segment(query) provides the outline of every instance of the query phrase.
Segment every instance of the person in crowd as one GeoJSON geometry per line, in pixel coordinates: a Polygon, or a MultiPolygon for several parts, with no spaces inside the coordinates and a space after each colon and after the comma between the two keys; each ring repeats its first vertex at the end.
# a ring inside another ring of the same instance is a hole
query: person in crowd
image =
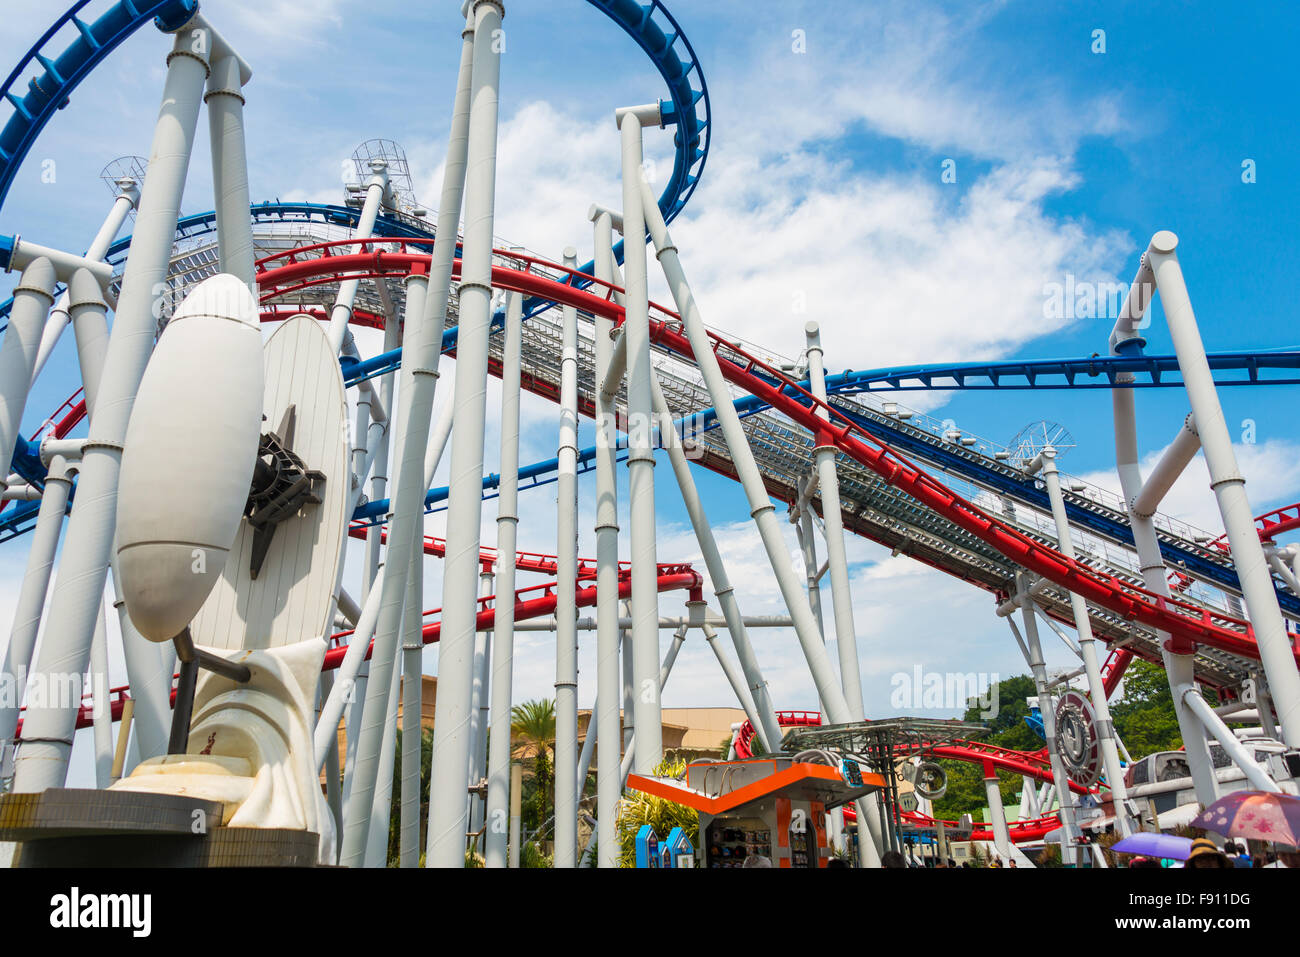
{"type": "Polygon", "coordinates": [[[1234,867],[1241,868],[1251,868],[1253,863],[1252,859],[1244,845],[1233,841],[1230,841],[1224,844],[1223,852],[1227,856],[1234,867]]]}
{"type": "Polygon", "coordinates": [[[1193,841],[1189,855],[1184,868],[1230,868],[1235,867],[1227,856],[1220,851],[1213,842],[1207,838],[1198,838],[1193,841]]]}
{"type": "Polygon", "coordinates": [[[886,869],[905,868],[906,864],[901,854],[893,849],[884,853],[881,857],[881,866],[886,869]]]}

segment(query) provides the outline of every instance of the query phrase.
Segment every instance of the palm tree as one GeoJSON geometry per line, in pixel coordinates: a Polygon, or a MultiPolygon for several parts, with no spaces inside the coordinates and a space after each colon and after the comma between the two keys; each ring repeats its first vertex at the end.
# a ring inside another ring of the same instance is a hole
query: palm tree
{"type": "Polygon", "coordinates": [[[537,819],[540,824],[548,818],[547,810],[554,802],[554,782],[550,755],[554,748],[556,721],[554,700],[545,699],[526,702],[511,709],[511,733],[513,750],[520,751],[524,757],[531,755],[533,760],[533,774],[541,802],[537,819]]]}

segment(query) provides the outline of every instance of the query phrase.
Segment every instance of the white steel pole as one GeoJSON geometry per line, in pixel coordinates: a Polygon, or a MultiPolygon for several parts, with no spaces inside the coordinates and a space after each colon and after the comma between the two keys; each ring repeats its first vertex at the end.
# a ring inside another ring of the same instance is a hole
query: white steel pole
{"type": "Polygon", "coordinates": [[[95,750],[95,765],[96,787],[102,789],[110,785],[114,749],[108,667],[107,637],[104,607],[102,601],[92,641],[91,656],[92,719],[95,750]]]}
{"type": "MultiPolygon", "coordinates": [[[[814,452],[815,463],[821,500],[832,596],[835,628],[842,687],[850,710],[859,721],[865,716],[847,560],[834,445],[819,435],[814,452]]],[[[807,348],[810,381],[813,395],[824,402],[827,398],[823,352],[818,323],[809,321],[806,326],[807,348]]],[[[820,408],[818,417],[828,421],[830,413],[820,408]]]]}
{"type": "Polygon", "coordinates": [[[1008,827],[996,770],[990,762],[984,762],[984,780],[986,795],[989,805],[990,822],[994,833],[994,845],[999,855],[1004,859],[1009,858],[1011,853],[1008,827]]]}
{"type": "Polygon", "coordinates": [[[712,583],[748,683],[748,690],[759,719],[753,722],[764,748],[771,754],[780,749],[781,732],[766,682],[762,677],[735,594],[698,492],[679,438],[673,428],[671,415],[659,383],[653,382],[653,395],[663,443],[667,449],[676,480],[712,583]]]}
{"type": "MultiPolygon", "coordinates": [[[[94,261],[102,260],[118,234],[129,212],[134,209],[139,199],[139,188],[133,179],[125,177],[117,181],[117,186],[121,190],[104,222],[86,251],[86,259],[94,261]]],[[[45,325],[32,375],[33,383],[40,374],[70,319],[69,303],[71,288],[60,295],[45,325]]]]}
{"type": "Polygon", "coordinates": [[[1178,238],[1170,231],[1159,231],[1151,240],[1148,254],[1209,471],[1211,487],[1216,497],[1258,647],[1261,661],[1273,696],[1284,742],[1291,748],[1300,748],[1300,674],[1279,608],[1273,581],[1258,536],[1243,477],[1240,472],[1176,252],[1178,238]]]}
{"type": "Polygon", "coordinates": [[[245,100],[242,89],[246,81],[242,74],[242,63],[236,55],[213,58],[205,99],[209,121],[220,271],[234,275],[244,282],[256,297],[255,257],[250,212],[250,192],[248,180],[244,119],[245,100]]]}
{"type": "Polygon", "coordinates": [[[31,663],[71,484],[69,465],[63,456],[56,456],[51,460],[34,531],[26,570],[20,589],[14,618],[0,679],[12,689],[12,695],[0,696],[0,746],[11,743],[15,736],[21,701],[31,663]]]}
{"type": "MultiPolygon", "coordinates": [[[[383,160],[373,160],[370,164],[373,176],[367,181],[366,196],[359,217],[358,224],[353,234],[356,239],[364,239],[372,236],[382,200],[388,188],[387,163],[383,160]]],[[[331,314],[328,330],[329,339],[335,352],[342,350],[348,337],[348,325],[352,316],[353,305],[361,280],[350,279],[341,282],[331,314]]],[[[358,251],[364,248],[358,244],[358,251]]]]}
{"type": "MultiPolygon", "coordinates": [[[[378,596],[379,610],[366,690],[345,814],[344,833],[340,863],[346,866],[360,866],[375,857],[365,849],[373,834],[372,809],[378,810],[380,802],[375,801],[376,789],[391,789],[391,770],[386,779],[381,768],[391,759],[389,740],[395,740],[396,700],[390,701],[391,689],[397,686],[395,672],[400,673],[397,654],[404,622],[403,611],[413,558],[422,543],[422,508],[418,507],[409,513],[398,513],[390,524],[383,587],[378,596]]],[[[406,280],[407,349],[419,342],[429,277],[413,272],[406,280]]],[[[411,415],[409,402],[405,414],[395,415],[398,437],[404,440],[398,455],[399,490],[411,471],[417,472],[419,484],[423,482],[423,449],[410,444],[411,415]]],[[[416,361],[405,368],[404,384],[412,394],[417,388],[416,361]]]]}
{"type": "Polygon", "coordinates": [[[502,19],[505,5],[497,0],[475,0],[472,13],[475,18],[472,107],[469,123],[469,155],[465,189],[466,206],[455,395],[457,422],[452,434],[447,529],[447,556],[444,566],[443,615],[439,654],[439,691],[436,710],[427,858],[429,867],[463,867],[466,829],[464,789],[469,763],[468,722],[476,612],[473,582],[479,560],[488,341],[492,306],[491,278],[502,19]]]}
{"type": "MultiPolygon", "coordinates": [[[[771,752],[779,750],[781,733],[766,682],[762,675],[748,635],[749,620],[742,616],[722,558],[690,471],[683,444],[675,429],[667,403],[657,379],[652,377],[652,392],[663,445],[667,449],[676,480],[743,671],[761,720],[750,716],[764,748],[771,752]]],[[[594,205],[589,215],[598,223],[596,247],[596,277],[617,286],[622,280],[612,249],[612,213],[594,205]]],[[[614,404],[617,390],[611,376],[607,374],[607,388],[596,388],[598,409],[608,406],[607,418],[597,414],[598,421],[608,421],[610,430],[609,449],[615,448],[616,435],[614,404]]],[[[611,355],[602,362],[599,350],[603,341],[611,354],[609,331],[602,332],[597,318],[597,369],[607,367],[614,361],[611,355]]],[[[631,708],[624,706],[624,747],[630,742],[634,727],[631,708]]],[[[624,657],[625,704],[629,703],[632,685],[631,659],[624,657]]],[[[653,203],[655,199],[642,179],[643,201],[653,203]]],[[[615,292],[614,299],[621,305],[626,303],[622,294],[615,292]]],[[[611,520],[615,521],[613,496],[610,492],[611,520]]],[[[611,628],[615,613],[612,609],[606,618],[611,628]]],[[[676,623],[667,623],[661,618],[660,627],[677,627],[676,623]]],[[[617,604],[611,597],[611,609],[617,604]]],[[[605,320],[611,331],[612,322],[605,320]]]]}
{"type": "Polygon", "coordinates": [[[1203,723],[1227,754],[1242,771],[1254,789],[1270,793],[1283,793],[1281,788],[1272,779],[1265,768],[1256,761],[1251,751],[1242,745],[1234,733],[1214,711],[1193,685],[1184,685],[1174,691],[1203,723]]]}
{"type": "MultiPolygon", "coordinates": [[[[555,699],[556,703],[554,867],[574,868],[577,864],[577,804],[582,788],[577,783],[577,698],[578,654],[576,629],[578,396],[577,309],[566,305],[562,310],[561,376],[557,482],[557,605],[555,699]]],[[[571,269],[577,266],[577,250],[570,246],[564,250],[563,265],[571,269]]]]}
{"type": "MultiPolygon", "coordinates": [[[[341,832],[343,821],[342,796],[342,772],[339,749],[336,736],[334,745],[328,749],[324,766],[326,797],[334,823],[336,835],[341,832]]],[[[317,722],[319,723],[320,711],[334,684],[335,676],[332,671],[322,672],[317,698],[317,722]]]]}
{"type": "Polygon", "coordinates": [[[1063,863],[1068,867],[1074,866],[1076,858],[1075,840],[1078,833],[1075,818],[1072,794],[1062,759],[1056,733],[1053,699],[1048,684],[1046,666],[1042,651],[1032,598],[1027,587],[1021,587],[1019,600],[1025,632],[1025,637],[1030,657],[1028,662],[1034,679],[1054,781],[1058,793],[1063,835],[1061,842],[1063,863]]]}
{"type": "Polygon", "coordinates": [[[422,728],[423,584],[423,550],[417,547],[413,552],[404,607],[402,710],[402,741],[399,867],[416,868],[419,862],[420,809],[421,801],[422,728]]]}
{"type": "MultiPolygon", "coordinates": [[[[831,723],[848,723],[855,719],[836,678],[807,598],[789,560],[783,535],[724,378],[678,256],[657,204],[644,198],[649,185],[642,190],[642,206],[660,262],[676,303],[698,367],[708,389],[722,431],[780,589],[794,622],[794,627],[818,692],[831,723]]],[[[627,242],[625,248],[636,247],[636,242],[627,242]]]]}
{"type": "Polygon", "coordinates": [[[796,536],[801,548],[804,563],[808,601],[824,645],[825,639],[825,632],[818,572],[819,568],[816,551],[816,542],[810,501],[805,501],[798,506],[797,517],[795,522],[796,536]]]}
{"type": "MultiPolygon", "coordinates": [[[[659,667],[658,675],[655,680],[661,692],[665,686],[677,657],[677,653],[684,639],[686,629],[682,627],[675,633],[673,642],[659,667]]],[[[619,767],[620,783],[620,789],[626,786],[627,776],[632,772],[635,755],[635,732],[632,740],[629,744],[627,751],[624,755],[619,767]]]]}
{"type": "MultiPolygon", "coordinates": [[[[109,568],[113,573],[114,606],[118,616],[122,647],[135,715],[135,745],[143,756],[150,757],[165,753],[169,734],[171,705],[169,698],[173,673],[169,656],[163,653],[171,650],[147,641],[140,636],[126,609],[116,571],[116,548],[112,548],[109,568]]],[[[104,293],[99,281],[90,270],[81,268],[71,277],[65,297],[73,327],[87,410],[93,423],[103,376],[109,339],[104,293]]]]}
{"type": "Polygon", "coordinates": [[[0,341],[0,447],[5,457],[4,467],[0,472],[0,489],[4,488],[9,456],[15,447],[32,382],[35,363],[43,329],[54,300],[53,291],[56,280],[55,266],[47,258],[38,258],[24,269],[14,292],[8,327],[0,341]]]}
{"type": "MultiPolygon", "coordinates": [[[[354,449],[354,474],[360,484],[370,475],[370,501],[380,501],[386,497],[391,443],[393,432],[391,418],[380,421],[372,418],[371,413],[375,391],[359,390],[357,398],[357,435],[360,440],[362,424],[365,423],[365,449],[354,449]],[[365,460],[356,464],[358,450],[365,460]]],[[[344,770],[349,790],[355,763],[356,746],[360,736],[360,723],[368,688],[369,662],[361,659],[347,679],[352,705],[348,710],[344,770]]],[[[369,606],[373,590],[379,586],[383,529],[383,523],[370,527],[364,544],[361,594],[363,604],[369,606]]],[[[397,348],[401,335],[401,319],[394,310],[385,314],[384,351],[389,352],[397,348]]],[[[379,402],[386,409],[394,408],[395,373],[389,372],[382,377],[379,387],[379,402]]],[[[363,486],[359,484],[354,493],[349,514],[354,510],[363,486]]],[[[329,738],[331,751],[337,749],[337,735],[329,738]]],[[[370,639],[376,621],[373,617],[365,641],[370,639]]],[[[341,565],[346,561],[346,550],[340,559],[341,565]]]]}
{"type": "MultiPolygon", "coordinates": [[[[717,633],[713,626],[705,623],[701,629],[740,705],[756,732],[762,728],[762,721],[751,692],[745,682],[743,674],[729,657],[723,647],[716,641],[717,633]]],[[[767,748],[770,754],[774,749],[767,748]]]]}
{"type": "MultiPolygon", "coordinates": [[[[154,304],[167,276],[181,198],[207,71],[205,30],[178,33],[168,61],[167,75],[131,248],[125,268],[96,414],[92,422],[79,479],[78,504],[68,525],[61,565],[38,667],[43,674],[85,672],[95,620],[102,597],[113,543],[121,451],[134,398],[152,350],[156,328],[154,304]]],[[[17,759],[15,791],[40,791],[64,783],[76,718],[75,708],[39,707],[27,711],[25,730],[29,741],[17,759]]]]}
{"type": "MultiPolygon", "coordinates": [[[[617,868],[619,855],[616,822],[617,809],[621,791],[617,770],[621,759],[620,722],[620,703],[630,704],[620,676],[620,642],[618,596],[618,527],[616,470],[617,436],[615,398],[596,388],[596,519],[595,526],[597,573],[597,692],[594,717],[598,744],[597,797],[597,865],[601,868],[617,868]]],[[[596,278],[612,283],[612,219],[607,211],[594,217],[594,257],[596,278]]],[[[597,378],[608,365],[612,354],[613,321],[607,317],[596,316],[594,350],[597,378]]],[[[630,710],[626,718],[630,727],[630,710]]]]}
{"type": "MultiPolygon", "coordinates": [[[[474,791],[486,777],[487,722],[490,705],[490,690],[488,686],[492,640],[492,632],[480,629],[476,634],[473,667],[473,682],[471,690],[470,733],[471,748],[467,784],[467,810],[468,830],[470,834],[478,833],[483,824],[486,802],[474,791]]],[[[480,566],[479,593],[482,598],[490,598],[493,594],[493,573],[491,564],[485,563],[480,566]]],[[[485,602],[478,607],[487,611],[493,604],[485,602]]]]}
{"type": "Polygon", "coordinates": [[[658,658],[658,602],[656,567],[652,380],[654,375],[650,350],[645,215],[642,210],[640,185],[643,159],[642,126],[661,123],[660,111],[657,105],[623,110],[616,114],[621,135],[625,272],[625,322],[622,330],[627,346],[628,473],[631,534],[630,543],[633,665],[636,688],[633,703],[638,731],[634,767],[640,774],[650,774],[663,758],[660,694],[654,676],[658,658]]]}
{"type": "MultiPolygon", "coordinates": [[[[620,625],[620,646],[622,658],[622,690],[623,706],[622,711],[623,733],[623,747],[626,754],[631,754],[632,741],[635,734],[635,710],[632,704],[635,686],[632,668],[632,654],[630,628],[620,625]]],[[[621,794],[622,783],[619,788],[621,794]]]]}
{"type": "MultiPolygon", "coordinates": [[[[377,776],[373,799],[368,806],[355,808],[354,813],[364,818],[369,828],[362,866],[372,869],[386,867],[391,817],[394,770],[397,763],[396,746],[397,715],[401,681],[401,669],[395,662],[388,676],[389,690],[386,715],[382,725],[382,742],[378,751],[377,776]]],[[[347,822],[345,810],[345,828],[347,822]]]]}
{"type": "Polygon", "coordinates": [[[513,827],[508,811],[516,796],[511,783],[511,706],[513,686],[514,607],[517,555],[520,380],[522,347],[522,295],[513,291],[507,296],[505,336],[503,348],[500,474],[497,518],[498,590],[507,600],[497,602],[490,688],[491,701],[487,805],[486,864],[489,868],[506,867],[511,852],[509,829],[513,827]]]}
{"type": "MultiPolygon", "coordinates": [[[[1115,740],[1115,734],[1086,602],[1078,593],[1070,592],[1071,609],[1078,637],[1079,652],[1084,664],[1090,695],[1098,726],[1096,730],[1108,786],[1112,794],[1116,824],[1121,835],[1126,837],[1134,831],[1134,824],[1128,811],[1126,786],[1115,740]]],[[[1043,473],[1057,529],[1059,550],[1067,559],[1074,560],[1075,551],[1056,464],[1056,450],[1048,446],[1042,453],[1043,473]]]]}
{"type": "MultiPolygon", "coordinates": [[[[1117,470],[1124,499],[1131,503],[1141,490],[1143,482],[1138,456],[1134,389],[1121,387],[1132,382],[1132,373],[1121,373],[1112,394],[1117,470]]],[[[1198,802],[1207,807],[1218,798],[1218,783],[1203,727],[1180,697],[1173,695],[1173,703],[1198,802]]],[[[1147,588],[1159,596],[1170,597],[1168,578],[1152,518],[1139,516],[1130,510],[1129,519],[1143,579],[1147,588]]],[[[1175,644],[1168,632],[1156,631],[1164,666],[1171,689],[1194,682],[1194,645],[1175,644]]],[[[1146,286],[1143,276],[1149,272],[1145,255],[1123,315],[1131,315],[1134,324],[1141,319],[1141,304],[1133,305],[1139,291],[1146,286]]],[[[1142,340],[1134,335],[1122,336],[1122,325],[1117,322],[1116,333],[1112,334],[1112,354],[1126,354],[1134,343],[1140,347],[1142,340]]]]}

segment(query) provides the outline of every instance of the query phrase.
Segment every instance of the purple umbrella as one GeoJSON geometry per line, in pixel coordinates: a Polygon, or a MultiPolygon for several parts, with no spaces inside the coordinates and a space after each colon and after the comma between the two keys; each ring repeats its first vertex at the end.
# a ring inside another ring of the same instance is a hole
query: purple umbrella
{"type": "Polygon", "coordinates": [[[1163,833],[1138,832],[1114,844],[1110,849],[1114,852],[1180,860],[1187,860],[1191,849],[1192,839],[1163,833]]]}

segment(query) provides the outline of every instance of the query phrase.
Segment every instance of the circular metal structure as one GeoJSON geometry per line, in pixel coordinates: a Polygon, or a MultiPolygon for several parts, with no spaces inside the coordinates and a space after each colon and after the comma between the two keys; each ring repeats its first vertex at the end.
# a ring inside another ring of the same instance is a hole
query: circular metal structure
{"type": "Polygon", "coordinates": [[[941,765],[932,761],[923,761],[916,768],[916,776],[913,784],[915,792],[921,797],[930,800],[937,800],[943,797],[946,792],[948,784],[947,775],[941,765]]]}
{"type": "Polygon", "coordinates": [[[1071,690],[1061,696],[1055,709],[1056,733],[1060,754],[1072,780],[1089,787],[1099,782],[1102,772],[1102,763],[1096,715],[1090,700],[1079,691],[1071,690]]]}
{"type": "Polygon", "coordinates": [[[1008,446],[1011,451],[1011,460],[1021,466],[1031,461],[1046,448],[1053,448],[1059,458],[1064,452],[1075,447],[1077,443],[1067,428],[1061,424],[1044,420],[1040,420],[1024,427],[1011,441],[1008,446]]]}

